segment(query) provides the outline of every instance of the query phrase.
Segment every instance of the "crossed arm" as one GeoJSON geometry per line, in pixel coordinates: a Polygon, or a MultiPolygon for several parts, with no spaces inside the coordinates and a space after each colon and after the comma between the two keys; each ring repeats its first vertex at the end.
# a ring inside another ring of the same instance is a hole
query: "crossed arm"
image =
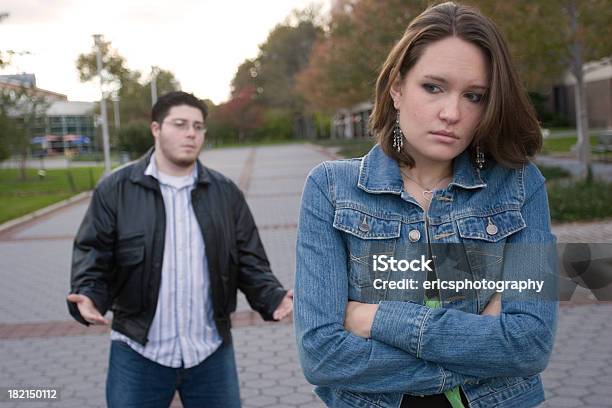
{"type": "Polygon", "coordinates": [[[349,301],[345,323],[346,328],[357,335],[386,343],[427,361],[440,364],[446,368],[467,375],[479,377],[519,376],[523,377],[533,375],[543,371],[547,364],[553,347],[557,308],[554,266],[555,256],[554,239],[550,233],[547,211],[541,212],[541,205],[547,201],[544,185],[540,185],[524,204],[521,213],[528,227],[508,238],[503,270],[504,280],[542,279],[546,286],[545,293],[530,295],[504,294],[500,302],[499,297],[489,304],[481,316],[452,309],[431,309],[423,305],[407,302],[383,301],[376,305],[368,305],[349,301]]]}

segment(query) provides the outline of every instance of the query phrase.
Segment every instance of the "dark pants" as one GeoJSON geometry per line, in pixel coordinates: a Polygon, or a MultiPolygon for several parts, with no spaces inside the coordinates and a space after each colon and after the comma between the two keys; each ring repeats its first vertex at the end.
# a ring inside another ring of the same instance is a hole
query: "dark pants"
{"type": "Polygon", "coordinates": [[[149,360],[130,348],[126,343],[112,340],[106,389],[106,395],[108,407],[168,408],[177,389],[184,408],[201,407],[240,408],[239,386],[235,362],[233,346],[224,344],[199,365],[188,369],[166,367],[149,360]]]}

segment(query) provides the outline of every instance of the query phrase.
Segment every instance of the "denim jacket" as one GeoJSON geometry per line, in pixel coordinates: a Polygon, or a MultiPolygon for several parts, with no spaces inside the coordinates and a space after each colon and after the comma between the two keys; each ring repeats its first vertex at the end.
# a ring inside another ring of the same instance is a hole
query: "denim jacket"
{"type": "Polygon", "coordinates": [[[403,394],[422,395],[437,394],[461,385],[471,407],[532,407],[543,401],[544,393],[539,374],[546,367],[553,346],[558,304],[553,296],[502,294],[502,313],[498,316],[479,315],[495,291],[489,288],[456,290],[439,289],[439,297],[442,307],[435,309],[424,306],[424,289],[403,290],[375,287],[374,279],[413,278],[422,282],[425,278],[424,271],[408,271],[398,275],[394,272],[373,270],[373,255],[393,256],[397,259],[418,259],[430,247],[438,279],[446,281],[468,278],[472,280],[544,280],[546,286],[553,286],[555,257],[544,178],[531,162],[516,170],[494,165],[481,171],[474,168],[466,151],[454,160],[453,180],[446,189],[434,191],[428,213],[404,190],[398,164],[377,145],[363,158],[322,163],[310,172],[304,188],[299,221],[295,291],[295,328],[301,364],[308,381],[317,386],[316,392],[329,407],[399,407],[403,394]],[[361,338],[343,329],[345,309],[348,300],[379,304],[369,339],[361,338]]]}

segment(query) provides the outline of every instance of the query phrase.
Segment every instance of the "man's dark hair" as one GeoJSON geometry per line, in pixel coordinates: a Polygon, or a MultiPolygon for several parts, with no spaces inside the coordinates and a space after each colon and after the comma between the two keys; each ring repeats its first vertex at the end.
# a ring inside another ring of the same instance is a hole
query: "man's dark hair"
{"type": "Polygon", "coordinates": [[[174,91],[165,94],[158,99],[152,109],[151,117],[152,121],[161,124],[172,107],[183,105],[187,105],[199,109],[202,113],[203,119],[206,120],[208,112],[207,106],[203,103],[192,94],[180,91],[174,91]]]}

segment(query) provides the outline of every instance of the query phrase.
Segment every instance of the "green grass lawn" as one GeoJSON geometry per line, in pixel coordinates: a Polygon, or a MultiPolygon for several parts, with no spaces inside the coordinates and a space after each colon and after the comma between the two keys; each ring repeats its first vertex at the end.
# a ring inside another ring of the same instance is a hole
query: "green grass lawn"
{"type": "Polygon", "coordinates": [[[24,182],[20,178],[20,171],[16,169],[0,169],[0,224],[70,197],[80,192],[92,189],[103,173],[103,167],[74,167],[70,169],[57,169],[47,170],[44,178],[39,178],[37,169],[27,169],[27,178],[24,182]]]}
{"type": "MultiPolygon", "coordinates": [[[[576,136],[567,136],[569,137],[550,138],[544,139],[542,153],[569,153],[573,145],[576,144],[577,138],[576,136]]],[[[591,134],[590,141],[591,147],[597,146],[598,141],[598,137],[591,134]]]]}

